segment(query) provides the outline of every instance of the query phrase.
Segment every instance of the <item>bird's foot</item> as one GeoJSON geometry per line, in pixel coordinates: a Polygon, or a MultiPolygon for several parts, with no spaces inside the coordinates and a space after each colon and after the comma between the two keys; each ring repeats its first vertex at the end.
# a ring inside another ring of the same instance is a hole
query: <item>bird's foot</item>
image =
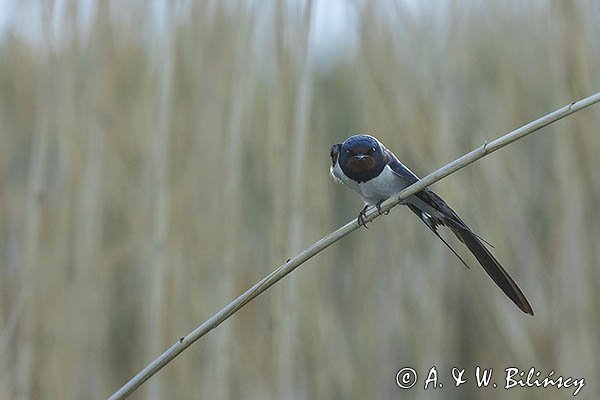
{"type": "Polygon", "coordinates": [[[367,205],[365,205],[361,211],[359,213],[357,218],[357,222],[359,226],[363,226],[366,230],[367,228],[368,230],[367,223],[365,220],[366,216],[366,212],[369,206],[367,205]]]}
{"type": "Polygon", "coordinates": [[[388,215],[390,211],[388,210],[383,213],[381,211],[381,204],[382,204],[384,200],[381,200],[377,202],[376,205],[375,205],[378,211],[379,215],[388,215]]]}

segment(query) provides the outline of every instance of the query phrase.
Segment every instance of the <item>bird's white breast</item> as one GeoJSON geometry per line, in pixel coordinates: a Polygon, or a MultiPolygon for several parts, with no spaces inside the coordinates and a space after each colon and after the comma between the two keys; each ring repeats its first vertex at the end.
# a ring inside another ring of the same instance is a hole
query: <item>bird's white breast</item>
{"type": "Polygon", "coordinates": [[[336,163],[336,165],[330,168],[331,174],[339,180],[361,195],[365,203],[369,205],[374,205],[378,202],[387,198],[403,189],[407,186],[400,177],[395,174],[387,164],[378,176],[367,181],[359,183],[347,177],[340,168],[339,163],[336,163]]]}

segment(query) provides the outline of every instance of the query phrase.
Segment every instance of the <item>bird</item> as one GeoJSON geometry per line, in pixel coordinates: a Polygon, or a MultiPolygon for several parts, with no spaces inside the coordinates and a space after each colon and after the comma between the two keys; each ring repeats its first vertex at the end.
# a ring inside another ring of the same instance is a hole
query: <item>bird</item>
{"type": "MultiPolygon", "coordinates": [[[[360,194],[365,204],[357,218],[358,224],[366,228],[365,215],[369,207],[376,207],[380,214],[382,202],[420,179],[375,137],[367,134],[358,134],[350,137],[342,143],[332,145],[330,149],[331,166],[330,172],[334,179],[344,184],[360,194]]],[[[483,242],[489,244],[474,232],[442,198],[427,187],[421,191],[406,198],[403,202],[460,260],[468,269],[468,265],[438,232],[440,226],[448,228],[468,249],[472,253],[484,270],[496,284],[515,305],[526,314],[534,315],[533,309],[523,292],[483,242]]]]}

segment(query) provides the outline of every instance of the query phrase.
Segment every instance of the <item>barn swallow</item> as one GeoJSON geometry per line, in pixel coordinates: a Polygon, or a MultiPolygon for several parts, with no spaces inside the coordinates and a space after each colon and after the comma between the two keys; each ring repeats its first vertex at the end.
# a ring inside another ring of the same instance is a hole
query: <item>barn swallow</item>
{"type": "MultiPolygon", "coordinates": [[[[376,207],[381,214],[380,206],[383,201],[419,180],[413,172],[398,160],[396,156],[374,137],[366,134],[358,134],[350,137],[342,143],[333,145],[330,150],[331,163],[330,172],[335,179],[348,186],[362,196],[365,205],[357,217],[358,224],[367,227],[364,220],[366,211],[369,207],[376,207]]],[[[403,204],[409,207],[434,234],[468,267],[460,256],[438,232],[438,226],[447,227],[469,250],[474,255],[485,271],[504,293],[525,313],[533,315],[532,307],[519,287],[482,242],[482,239],[471,230],[445,201],[431,190],[427,188],[403,200],[403,204]]]]}

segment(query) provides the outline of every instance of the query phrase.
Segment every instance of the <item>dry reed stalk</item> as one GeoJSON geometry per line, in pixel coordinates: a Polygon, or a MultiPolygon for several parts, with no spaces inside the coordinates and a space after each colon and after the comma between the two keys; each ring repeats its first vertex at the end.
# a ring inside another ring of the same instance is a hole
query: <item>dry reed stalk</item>
{"type": "MultiPolygon", "coordinates": [[[[291,167],[288,186],[290,195],[289,199],[290,209],[288,218],[287,247],[287,254],[294,254],[301,249],[301,243],[304,231],[304,220],[307,210],[303,210],[303,203],[305,160],[309,132],[307,128],[310,116],[311,88],[310,31],[311,31],[312,1],[310,0],[306,4],[300,28],[302,43],[300,47],[299,62],[300,67],[297,82],[292,131],[292,148],[291,167]]],[[[297,281],[290,279],[288,285],[283,294],[282,317],[282,331],[279,336],[280,344],[278,354],[278,375],[279,397],[284,398],[290,393],[294,393],[301,389],[294,376],[295,366],[297,358],[297,333],[298,307],[294,307],[296,303],[297,281]]]]}
{"type": "MultiPolygon", "coordinates": [[[[159,57],[159,75],[155,109],[156,120],[152,148],[150,173],[154,198],[152,203],[153,211],[153,223],[151,255],[150,313],[148,317],[149,335],[149,354],[155,354],[159,352],[162,345],[165,328],[164,306],[165,302],[166,276],[167,241],[169,226],[169,207],[168,162],[173,98],[173,71],[175,40],[175,29],[173,19],[173,7],[168,1],[165,5],[165,28],[161,35],[159,57]]],[[[149,387],[149,399],[163,399],[161,380],[155,380],[149,387]]]]}
{"type": "MultiPolygon", "coordinates": [[[[341,227],[322,238],[276,269],[234,300],[224,307],[187,335],[182,337],[161,355],[112,395],[108,400],[113,400],[126,398],[141,385],[193,343],[234,314],[248,303],[305,262],[361,226],[354,219],[341,227]]],[[[418,192],[449,175],[486,156],[528,135],[561,119],[596,103],[600,102],[600,92],[581,100],[568,104],[488,143],[485,143],[459,158],[434,171],[417,182],[385,201],[381,206],[381,212],[384,213],[399,204],[406,198],[418,192]]],[[[379,211],[373,208],[366,213],[365,221],[370,222],[380,216],[379,211]]]]}

